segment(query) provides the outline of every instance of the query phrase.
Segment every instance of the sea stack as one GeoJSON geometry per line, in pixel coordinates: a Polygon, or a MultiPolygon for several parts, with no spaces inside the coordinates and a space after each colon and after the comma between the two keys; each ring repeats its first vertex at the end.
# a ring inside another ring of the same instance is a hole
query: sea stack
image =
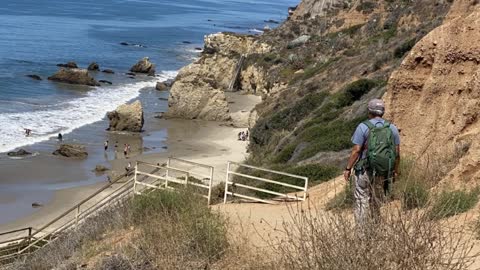
{"type": "Polygon", "coordinates": [[[132,66],[130,70],[131,72],[142,73],[143,73],[154,76],[153,75],[155,74],[155,65],[151,62],[150,61],[148,57],[144,57],[143,59],[139,60],[136,64],[132,66]]]}
{"type": "Polygon", "coordinates": [[[92,77],[91,77],[86,69],[77,69],[61,68],[59,71],[52,76],[48,77],[48,80],[56,81],[65,83],[74,84],[94,86],[99,86],[100,84],[92,77]]]}
{"type": "Polygon", "coordinates": [[[125,104],[120,106],[114,111],[108,113],[107,116],[110,122],[109,127],[107,130],[112,131],[122,131],[137,132],[141,132],[143,127],[144,121],[143,105],[138,100],[130,104],[125,104]]]}

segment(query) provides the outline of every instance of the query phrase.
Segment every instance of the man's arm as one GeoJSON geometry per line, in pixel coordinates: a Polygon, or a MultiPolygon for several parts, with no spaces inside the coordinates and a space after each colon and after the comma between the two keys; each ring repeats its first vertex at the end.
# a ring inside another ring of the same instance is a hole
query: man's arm
{"type": "Polygon", "coordinates": [[[352,167],[354,166],[358,159],[362,150],[362,146],[360,145],[354,145],[354,147],[352,149],[351,154],[347,163],[347,167],[345,168],[344,175],[345,180],[348,181],[350,177],[352,167]]]}

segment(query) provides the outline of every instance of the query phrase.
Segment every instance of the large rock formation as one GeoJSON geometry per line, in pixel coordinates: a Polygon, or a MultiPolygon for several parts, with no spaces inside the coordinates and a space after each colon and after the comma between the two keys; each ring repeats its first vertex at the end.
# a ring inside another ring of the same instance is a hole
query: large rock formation
{"type": "Polygon", "coordinates": [[[179,73],[170,91],[169,104],[169,108],[166,117],[178,117],[190,119],[199,119],[219,121],[231,120],[228,103],[224,93],[229,87],[233,79],[236,68],[241,55],[267,52],[271,49],[268,45],[258,42],[255,37],[224,33],[210,35],[205,37],[205,53],[200,59],[190,65],[183,68],[179,73]]]}
{"type": "Polygon", "coordinates": [[[98,86],[100,85],[94,78],[90,76],[87,70],[83,69],[77,69],[61,68],[59,71],[52,76],[48,77],[48,80],[56,81],[65,83],[74,84],[94,86],[98,86]]]}
{"type": "Polygon", "coordinates": [[[86,151],[84,146],[75,144],[62,144],[59,149],[58,149],[51,154],[56,155],[71,158],[83,159],[87,157],[88,155],[87,151],[86,151]]]}
{"type": "Polygon", "coordinates": [[[148,57],[144,57],[143,59],[139,60],[136,64],[131,67],[130,71],[132,72],[149,74],[150,75],[154,75],[155,73],[155,65],[151,62],[150,61],[148,57]]]}
{"type": "Polygon", "coordinates": [[[134,103],[121,105],[114,111],[107,114],[108,119],[110,120],[110,124],[107,130],[114,131],[119,131],[140,132],[142,131],[144,120],[143,108],[141,102],[137,100],[134,103]]]}
{"type": "Polygon", "coordinates": [[[477,139],[480,135],[480,60],[480,43],[474,41],[480,40],[480,8],[476,8],[473,12],[459,17],[454,6],[451,11],[458,15],[449,15],[449,22],[439,27],[430,33],[418,43],[404,60],[400,68],[391,76],[386,96],[388,117],[400,127],[401,131],[403,149],[410,154],[417,156],[428,155],[438,157],[448,155],[448,158],[454,158],[455,154],[446,149],[456,149],[464,154],[457,166],[448,176],[461,180],[480,179],[480,143],[477,139]]]}

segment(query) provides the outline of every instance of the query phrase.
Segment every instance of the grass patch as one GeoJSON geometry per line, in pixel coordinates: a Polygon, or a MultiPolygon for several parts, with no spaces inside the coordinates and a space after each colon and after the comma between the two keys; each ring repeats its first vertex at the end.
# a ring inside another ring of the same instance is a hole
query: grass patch
{"type": "Polygon", "coordinates": [[[326,210],[328,211],[335,210],[340,210],[349,209],[353,208],[354,200],[354,189],[353,191],[354,185],[353,180],[350,181],[350,182],[346,184],[344,190],[343,190],[335,195],[331,200],[327,202],[326,206],[326,210]]]}
{"type": "Polygon", "coordinates": [[[408,52],[413,48],[416,43],[416,37],[405,42],[399,46],[394,49],[394,57],[397,58],[401,58],[408,52]]]}
{"type": "Polygon", "coordinates": [[[291,85],[299,81],[306,80],[325,70],[326,69],[339,59],[340,58],[332,58],[325,62],[321,63],[317,63],[314,65],[306,68],[303,73],[294,76],[292,79],[289,83],[291,85]]]}
{"type": "Polygon", "coordinates": [[[478,196],[480,193],[480,188],[476,188],[471,191],[460,190],[450,191],[444,191],[436,198],[428,212],[429,216],[432,220],[436,220],[453,216],[462,213],[466,212],[471,209],[477,204],[478,200],[478,196]]]}
{"type": "Polygon", "coordinates": [[[402,208],[405,210],[409,210],[417,208],[422,208],[426,206],[429,199],[429,191],[425,184],[421,182],[413,181],[406,181],[403,188],[401,190],[401,196],[402,208]]]}
{"type": "Polygon", "coordinates": [[[397,33],[397,31],[396,27],[391,27],[393,28],[387,29],[368,38],[367,42],[370,44],[382,41],[384,43],[388,43],[390,40],[391,39],[395,37],[397,33]]]}
{"type": "Polygon", "coordinates": [[[287,163],[292,157],[294,152],[297,147],[297,144],[289,144],[274,158],[273,163],[287,163]]]}

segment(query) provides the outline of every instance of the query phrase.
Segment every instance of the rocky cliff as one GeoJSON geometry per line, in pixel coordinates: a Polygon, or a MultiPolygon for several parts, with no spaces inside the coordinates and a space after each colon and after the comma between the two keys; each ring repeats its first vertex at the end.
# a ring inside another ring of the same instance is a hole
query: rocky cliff
{"type": "Polygon", "coordinates": [[[480,134],[479,112],[480,104],[480,44],[475,41],[480,41],[480,7],[476,6],[474,1],[457,1],[451,10],[445,23],[431,32],[416,45],[400,66],[392,75],[390,79],[387,93],[385,97],[390,112],[388,116],[400,127],[404,150],[408,153],[418,157],[426,155],[444,156],[446,152],[450,157],[456,155],[455,151],[462,151],[460,159],[454,170],[450,173],[450,177],[467,181],[480,179],[480,145],[477,139],[480,134]]]}
{"type": "MultiPolygon", "coordinates": [[[[251,36],[245,36],[228,33],[219,33],[205,36],[205,46],[203,55],[195,62],[183,68],[179,73],[170,91],[169,108],[166,117],[178,117],[190,119],[199,119],[219,121],[224,121],[231,120],[230,110],[225,93],[234,79],[236,69],[242,55],[258,53],[267,53],[271,48],[266,44],[259,42],[257,37],[251,36]]],[[[251,76],[255,77],[255,72],[250,72],[251,76]]]]}

